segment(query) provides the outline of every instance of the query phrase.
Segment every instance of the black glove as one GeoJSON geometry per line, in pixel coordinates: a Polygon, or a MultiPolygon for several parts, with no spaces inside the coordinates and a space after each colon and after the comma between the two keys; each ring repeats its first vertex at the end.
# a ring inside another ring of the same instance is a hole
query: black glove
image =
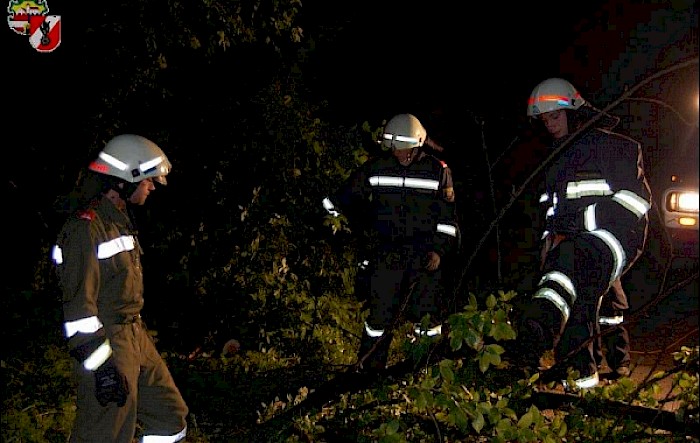
{"type": "Polygon", "coordinates": [[[119,371],[111,358],[94,371],[95,377],[95,396],[102,407],[106,406],[111,402],[115,402],[120,407],[124,406],[129,392],[129,389],[126,377],[119,371]]]}

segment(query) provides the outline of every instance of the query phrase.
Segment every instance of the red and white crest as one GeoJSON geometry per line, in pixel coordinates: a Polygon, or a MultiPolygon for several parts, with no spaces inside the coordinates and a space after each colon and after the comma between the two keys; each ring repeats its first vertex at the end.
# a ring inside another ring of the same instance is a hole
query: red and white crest
{"type": "Polygon", "coordinates": [[[54,51],[61,44],[61,16],[57,15],[42,15],[38,16],[29,16],[29,23],[30,27],[29,36],[30,45],[39,52],[45,53],[54,51]]]}

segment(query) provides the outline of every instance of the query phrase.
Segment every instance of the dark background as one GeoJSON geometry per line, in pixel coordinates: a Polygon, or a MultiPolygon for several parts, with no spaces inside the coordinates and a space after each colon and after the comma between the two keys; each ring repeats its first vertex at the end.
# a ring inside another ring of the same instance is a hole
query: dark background
{"type": "MultiPolygon", "coordinates": [[[[329,103],[321,117],[334,125],[349,126],[367,121],[376,127],[396,113],[412,112],[422,120],[430,136],[446,147],[443,155],[453,169],[465,211],[490,205],[488,183],[498,182],[499,204],[540,163],[543,153],[536,127],[524,116],[528,94],[539,81],[554,76],[566,77],[592,102],[601,108],[647,76],[698,53],[697,3],[689,1],[607,1],[473,2],[325,1],[303,1],[299,18],[306,42],[313,41],[301,67],[310,98],[329,103]]],[[[176,63],[161,80],[176,92],[173,97],[112,96],[112,113],[103,112],[103,91],[123,79],[115,77],[130,59],[116,52],[130,33],[110,34],[116,17],[124,17],[124,27],[139,25],[128,22],[130,2],[112,2],[87,5],[50,0],[50,13],[62,16],[62,44],[56,51],[44,55],[33,50],[25,37],[4,29],[5,69],[4,167],[13,234],[9,250],[36,251],[51,228],[51,205],[57,196],[70,190],[77,173],[101,144],[94,127],[109,128],[118,117],[123,131],[147,134],[168,134],[168,147],[213,153],[226,139],[221,130],[255,117],[245,107],[249,92],[264,84],[275,70],[274,61],[254,47],[241,49],[208,65],[176,63]]],[[[655,83],[640,91],[662,99],[697,119],[697,110],[687,98],[698,92],[696,69],[655,83]]],[[[652,137],[644,142],[650,164],[655,166],[676,155],[662,151],[678,144],[673,140],[660,140],[659,122],[627,121],[625,128],[635,136],[652,137]]],[[[193,183],[208,164],[183,157],[173,159],[180,183],[193,183]]],[[[481,211],[483,218],[473,223],[480,233],[491,214],[481,211]]]]}

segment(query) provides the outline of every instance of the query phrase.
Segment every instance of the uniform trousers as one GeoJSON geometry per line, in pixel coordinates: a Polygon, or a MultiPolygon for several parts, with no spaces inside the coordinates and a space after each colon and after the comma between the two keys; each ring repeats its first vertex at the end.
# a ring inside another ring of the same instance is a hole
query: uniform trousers
{"type": "Polygon", "coordinates": [[[127,379],[129,391],[125,406],[119,407],[113,402],[104,407],[99,404],[95,396],[95,377],[93,372],[85,369],[76,362],[75,373],[77,381],[77,414],[71,438],[71,443],[131,443],[137,428],[137,418],[143,427],[143,442],[173,443],[184,440],[186,429],[186,420],[188,409],[164,361],[158,352],[142,321],[138,319],[129,323],[105,325],[106,333],[112,346],[114,363],[127,379]]]}

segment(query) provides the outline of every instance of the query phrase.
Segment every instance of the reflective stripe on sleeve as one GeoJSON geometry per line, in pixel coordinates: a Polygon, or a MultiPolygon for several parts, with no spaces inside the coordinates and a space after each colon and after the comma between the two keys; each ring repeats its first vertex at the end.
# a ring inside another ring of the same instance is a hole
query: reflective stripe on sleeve
{"type": "Polygon", "coordinates": [[[64,327],[66,338],[70,338],[76,334],[80,332],[80,333],[89,334],[94,333],[101,329],[103,325],[97,316],[93,316],[81,319],[64,323],[64,327]]]}
{"type": "Polygon", "coordinates": [[[626,255],[621,243],[613,234],[606,230],[602,229],[598,229],[596,217],[596,204],[593,204],[586,207],[584,215],[584,225],[587,231],[599,238],[606,244],[613,254],[614,266],[610,281],[614,281],[621,274],[622,270],[626,263],[626,255]]]}
{"type": "Polygon", "coordinates": [[[365,326],[365,330],[369,336],[374,338],[379,337],[380,337],[384,334],[384,330],[382,329],[374,329],[371,327],[369,325],[366,321],[364,325],[365,326]]]}
{"type": "Polygon", "coordinates": [[[88,370],[93,371],[100,367],[112,354],[112,350],[109,339],[105,339],[105,340],[83,363],[83,367],[88,370]]]}
{"type": "Polygon", "coordinates": [[[626,262],[626,255],[619,240],[611,233],[602,229],[599,229],[588,232],[591,234],[601,239],[610,249],[613,255],[614,267],[612,274],[609,278],[611,283],[619,277],[626,262]]]}
{"type": "Polygon", "coordinates": [[[566,302],[563,297],[554,290],[550,288],[545,287],[537,290],[533,297],[534,298],[542,298],[548,300],[554,304],[561,313],[563,318],[563,323],[567,323],[570,313],[569,308],[566,302]]]}
{"type": "Polygon", "coordinates": [[[573,305],[577,297],[576,290],[570,278],[564,274],[558,271],[552,271],[546,273],[541,279],[538,286],[541,286],[548,281],[552,281],[558,284],[564,288],[571,297],[571,304],[573,305]]]}
{"type": "Polygon", "coordinates": [[[620,190],[612,196],[612,200],[615,201],[634,214],[639,219],[649,211],[651,204],[633,192],[626,190],[620,190]]]}
{"type": "Polygon", "coordinates": [[[335,207],[329,198],[325,197],[327,198],[324,198],[322,203],[325,210],[331,215],[335,217],[337,217],[341,214],[335,209],[335,207]]]}
{"type": "Polygon", "coordinates": [[[62,249],[57,245],[55,245],[52,249],[51,257],[55,263],[57,265],[61,265],[63,262],[62,249]]]}
{"type": "Polygon", "coordinates": [[[437,223],[437,232],[444,233],[454,237],[458,236],[457,235],[457,228],[453,225],[437,223]]]}

